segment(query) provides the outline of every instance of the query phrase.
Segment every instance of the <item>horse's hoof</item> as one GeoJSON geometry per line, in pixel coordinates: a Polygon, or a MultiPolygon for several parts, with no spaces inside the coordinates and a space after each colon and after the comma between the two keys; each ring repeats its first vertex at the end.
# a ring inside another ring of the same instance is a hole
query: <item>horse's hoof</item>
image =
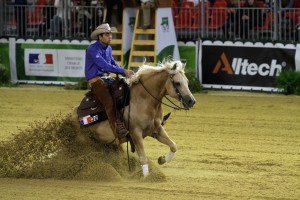
{"type": "Polygon", "coordinates": [[[165,157],[166,156],[160,156],[158,159],[158,164],[162,165],[163,164],[166,162],[165,157]]]}

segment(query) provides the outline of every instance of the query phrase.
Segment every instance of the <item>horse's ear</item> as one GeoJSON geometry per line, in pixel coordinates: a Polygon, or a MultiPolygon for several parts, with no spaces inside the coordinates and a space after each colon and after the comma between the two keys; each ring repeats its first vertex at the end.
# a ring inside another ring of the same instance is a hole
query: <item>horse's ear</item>
{"type": "Polygon", "coordinates": [[[177,62],[175,62],[172,68],[172,70],[176,70],[177,66],[177,62]]]}

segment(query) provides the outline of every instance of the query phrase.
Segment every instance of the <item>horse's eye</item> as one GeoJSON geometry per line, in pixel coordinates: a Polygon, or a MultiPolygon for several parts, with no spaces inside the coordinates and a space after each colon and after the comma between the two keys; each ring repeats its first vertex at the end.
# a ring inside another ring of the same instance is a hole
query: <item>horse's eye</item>
{"type": "Polygon", "coordinates": [[[175,82],[175,86],[178,87],[181,85],[180,82],[175,82]]]}

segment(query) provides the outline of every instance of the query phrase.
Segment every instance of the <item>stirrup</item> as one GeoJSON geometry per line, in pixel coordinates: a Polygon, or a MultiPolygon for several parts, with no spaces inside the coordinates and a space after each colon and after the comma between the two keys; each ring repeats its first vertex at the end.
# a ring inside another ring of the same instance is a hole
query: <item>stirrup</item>
{"type": "Polygon", "coordinates": [[[127,129],[123,128],[122,128],[118,130],[118,135],[122,137],[125,137],[129,132],[127,129]]]}
{"type": "Polygon", "coordinates": [[[117,132],[119,136],[124,137],[130,132],[125,128],[125,127],[123,123],[117,123],[117,132]]]}

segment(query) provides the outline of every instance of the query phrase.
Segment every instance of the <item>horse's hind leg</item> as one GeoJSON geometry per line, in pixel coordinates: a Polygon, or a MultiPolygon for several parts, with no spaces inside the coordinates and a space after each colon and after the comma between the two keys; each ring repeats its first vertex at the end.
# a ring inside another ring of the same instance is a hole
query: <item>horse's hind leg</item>
{"type": "Polygon", "coordinates": [[[175,142],[170,139],[167,133],[162,126],[161,126],[159,131],[152,136],[160,142],[170,147],[170,151],[166,154],[158,158],[158,163],[161,164],[165,164],[163,163],[171,161],[174,157],[177,150],[177,147],[175,142]]]}

